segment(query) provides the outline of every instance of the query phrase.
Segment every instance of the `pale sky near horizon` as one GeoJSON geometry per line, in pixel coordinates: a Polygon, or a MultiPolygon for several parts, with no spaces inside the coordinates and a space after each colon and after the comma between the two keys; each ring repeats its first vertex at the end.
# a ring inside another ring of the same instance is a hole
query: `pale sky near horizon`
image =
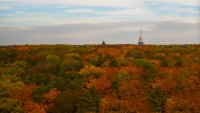
{"type": "Polygon", "coordinates": [[[137,44],[139,36],[139,29],[142,28],[143,32],[144,43],[149,44],[187,44],[200,43],[200,0],[56,0],[0,0],[0,45],[25,44],[97,44],[105,40],[106,43],[115,44],[137,44]]]}

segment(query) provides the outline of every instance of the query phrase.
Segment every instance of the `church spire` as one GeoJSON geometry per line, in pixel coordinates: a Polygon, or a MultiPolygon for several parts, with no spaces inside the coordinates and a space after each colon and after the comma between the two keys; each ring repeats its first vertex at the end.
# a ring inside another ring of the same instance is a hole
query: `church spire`
{"type": "Polygon", "coordinates": [[[143,45],[144,44],[142,36],[142,29],[140,29],[140,35],[138,43],[138,45],[143,45]]]}

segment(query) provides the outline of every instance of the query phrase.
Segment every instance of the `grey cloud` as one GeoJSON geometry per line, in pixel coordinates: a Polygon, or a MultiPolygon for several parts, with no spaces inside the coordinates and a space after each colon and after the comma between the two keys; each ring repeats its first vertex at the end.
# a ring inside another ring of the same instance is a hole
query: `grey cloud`
{"type": "Polygon", "coordinates": [[[138,39],[139,35],[139,30],[141,26],[143,30],[144,43],[149,44],[177,44],[200,43],[200,28],[199,24],[191,23],[182,23],[171,21],[162,21],[158,22],[146,21],[144,22],[129,22],[107,23],[98,23],[94,24],[88,23],[57,25],[51,26],[31,26],[22,28],[18,27],[0,27],[0,45],[24,44],[88,44],[101,43],[104,39],[108,43],[115,44],[124,43],[133,44],[137,44],[138,39]]]}

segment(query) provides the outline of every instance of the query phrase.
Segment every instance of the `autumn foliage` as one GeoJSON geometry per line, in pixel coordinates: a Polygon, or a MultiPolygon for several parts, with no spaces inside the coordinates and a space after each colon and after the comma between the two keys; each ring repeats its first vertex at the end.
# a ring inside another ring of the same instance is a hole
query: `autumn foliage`
{"type": "Polygon", "coordinates": [[[112,45],[105,44],[101,45],[31,45],[9,46],[4,46],[0,47],[0,112],[5,113],[90,113],[200,113],[200,45],[145,45],[141,46],[135,45],[112,45]]]}

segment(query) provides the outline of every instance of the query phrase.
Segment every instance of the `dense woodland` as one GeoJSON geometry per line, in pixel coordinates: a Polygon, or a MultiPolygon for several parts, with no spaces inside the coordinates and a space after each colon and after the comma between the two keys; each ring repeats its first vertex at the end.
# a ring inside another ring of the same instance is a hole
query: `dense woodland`
{"type": "Polygon", "coordinates": [[[145,45],[141,46],[135,45],[104,45],[33,45],[11,46],[0,46],[0,113],[200,113],[200,45],[145,45]]]}

